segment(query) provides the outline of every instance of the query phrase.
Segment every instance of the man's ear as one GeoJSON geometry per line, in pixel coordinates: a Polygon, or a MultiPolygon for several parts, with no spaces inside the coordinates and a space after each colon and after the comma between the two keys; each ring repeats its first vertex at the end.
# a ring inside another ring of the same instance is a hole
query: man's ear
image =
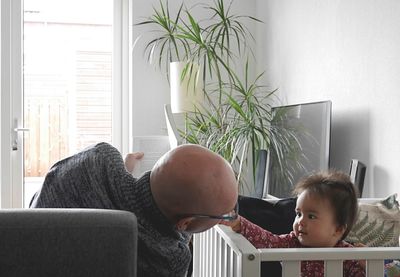
{"type": "Polygon", "coordinates": [[[180,231],[186,231],[190,223],[192,222],[193,218],[194,217],[185,217],[187,218],[183,218],[178,221],[175,225],[177,230],[180,231]]]}

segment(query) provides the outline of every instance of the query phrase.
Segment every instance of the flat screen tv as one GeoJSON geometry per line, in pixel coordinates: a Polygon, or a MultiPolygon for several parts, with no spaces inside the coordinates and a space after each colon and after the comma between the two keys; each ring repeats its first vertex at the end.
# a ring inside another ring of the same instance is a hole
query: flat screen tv
{"type": "Polygon", "coordinates": [[[332,105],[331,101],[323,101],[321,102],[316,102],[276,107],[272,108],[273,118],[271,125],[271,135],[276,137],[276,141],[284,141],[283,145],[279,146],[272,144],[267,156],[266,167],[267,172],[264,187],[264,197],[268,194],[281,198],[292,196],[292,190],[295,184],[303,177],[317,171],[329,169],[330,138],[331,140],[331,111],[332,105]]]}

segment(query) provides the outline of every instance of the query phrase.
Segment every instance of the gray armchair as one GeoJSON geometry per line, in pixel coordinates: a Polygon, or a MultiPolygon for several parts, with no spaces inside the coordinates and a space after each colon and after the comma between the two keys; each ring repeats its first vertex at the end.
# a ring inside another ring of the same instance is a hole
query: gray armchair
{"type": "Polygon", "coordinates": [[[137,241],[137,224],[135,214],[125,211],[89,209],[6,209],[0,211],[0,276],[37,277],[55,276],[60,277],[94,276],[99,277],[136,277],[137,241]]]}

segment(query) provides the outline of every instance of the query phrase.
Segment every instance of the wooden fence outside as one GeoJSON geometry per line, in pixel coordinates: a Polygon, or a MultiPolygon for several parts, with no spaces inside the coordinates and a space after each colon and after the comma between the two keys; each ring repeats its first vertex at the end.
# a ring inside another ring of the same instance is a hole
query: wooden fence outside
{"type": "Polygon", "coordinates": [[[65,96],[48,96],[44,97],[25,97],[25,126],[29,127],[31,131],[24,133],[24,159],[25,177],[37,177],[44,176],[52,165],[57,161],[67,156],[69,152],[68,119],[69,118],[67,100],[65,96]]]}
{"type": "Polygon", "coordinates": [[[111,94],[112,86],[111,70],[112,60],[110,52],[94,51],[77,51],[75,59],[75,77],[70,80],[60,79],[59,75],[51,75],[27,74],[25,81],[25,90],[33,93],[26,93],[24,100],[24,126],[31,130],[24,133],[24,159],[25,177],[43,177],[54,163],[87,146],[100,141],[111,142],[112,132],[112,98],[111,94]]]}

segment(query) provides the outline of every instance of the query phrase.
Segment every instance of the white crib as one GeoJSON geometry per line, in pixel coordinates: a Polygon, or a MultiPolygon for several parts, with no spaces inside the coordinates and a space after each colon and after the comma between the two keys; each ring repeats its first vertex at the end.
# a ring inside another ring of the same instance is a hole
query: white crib
{"type": "Polygon", "coordinates": [[[366,276],[371,277],[377,277],[384,276],[384,259],[400,259],[400,247],[327,248],[265,249],[257,249],[241,235],[234,232],[227,226],[218,225],[207,231],[194,236],[193,271],[193,277],[255,277],[260,276],[261,262],[266,261],[282,261],[282,277],[291,277],[300,276],[300,264],[301,260],[325,260],[325,277],[342,277],[342,268],[343,260],[367,260],[366,276]]]}

